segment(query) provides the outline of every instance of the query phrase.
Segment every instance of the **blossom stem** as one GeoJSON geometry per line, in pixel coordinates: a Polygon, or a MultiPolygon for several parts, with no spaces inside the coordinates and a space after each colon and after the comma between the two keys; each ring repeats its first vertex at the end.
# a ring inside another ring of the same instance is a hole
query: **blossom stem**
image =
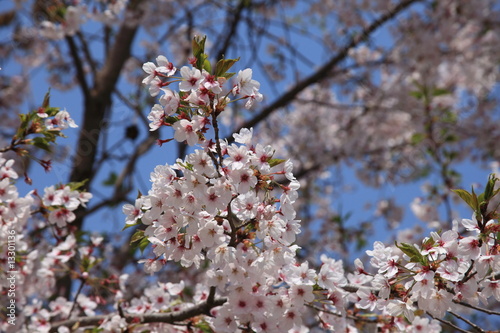
{"type": "Polygon", "coordinates": [[[85,285],[85,281],[82,277],[81,280],[80,278],[81,282],[77,292],[74,298],[74,301],[70,310],[68,314],[67,320],[68,319],[70,318],[72,313],[76,306],[78,297],[82,290],[84,285],[85,285]]]}
{"type": "Polygon", "coordinates": [[[212,113],[212,122],[214,131],[215,139],[216,150],[218,155],[218,159],[217,168],[218,169],[222,167],[222,152],[220,144],[219,133],[219,131],[217,119],[217,115],[214,113],[212,113]]]}

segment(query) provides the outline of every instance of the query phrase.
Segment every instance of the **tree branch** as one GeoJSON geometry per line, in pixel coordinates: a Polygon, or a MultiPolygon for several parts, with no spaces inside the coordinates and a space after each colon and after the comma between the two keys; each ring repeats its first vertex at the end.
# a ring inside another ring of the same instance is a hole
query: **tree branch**
{"type": "MultiPolygon", "coordinates": [[[[225,298],[218,298],[209,303],[208,300],[206,302],[202,302],[187,309],[173,312],[163,313],[154,313],[138,315],[124,315],[125,318],[128,323],[165,323],[172,324],[192,318],[200,315],[207,314],[212,308],[223,305],[228,300],[225,298]]],[[[81,328],[89,326],[99,326],[103,321],[112,317],[118,314],[117,312],[112,314],[73,318],[73,319],[56,322],[51,326],[50,332],[57,332],[60,327],[64,326],[70,328],[77,324],[81,328]]]]}
{"type": "MultiPolygon", "coordinates": [[[[239,132],[243,128],[249,128],[254,126],[266,118],[272,113],[278,109],[291,103],[298,94],[308,87],[330,76],[332,70],[348,57],[349,51],[357,46],[364,41],[375,31],[398,14],[413,4],[424,0],[406,0],[401,2],[386,13],[377,19],[362,31],[351,39],[342,49],[325,64],[309,76],[298,83],[284,94],[273,102],[254,117],[246,122],[238,129],[234,132],[239,132]]],[[[230,143],[234,140],[231,136],[226,138],[230,143]]]]}
{"type": "Polygon", "coordinates": [[[90,92],[88,84],[85,76],[85,72],[83,68],[83,64],[80,58],[76,44],[72,36],[66,36],[65,38],[74,64],[76,69],[76,76],[85,99],[90,98],[90,92]]]}
{"type": "Polygon", "coordinates": [[[478,311],[483,312],[487,314],[500,316],[500,312],[491,310],[484,308],[479,307],[471,305],[471,304],[459,301],[454,300],[453,302],[457,304],[459,304],[465,307],[467,307],[478,311]]]}
{"type": "MultiPolygon", "coordinates": [[[[243,11],[246,6],[246,1],[240,0],[232,15],[232,19],[226,30],[221,36],[225,36],[224,42],[223,42],[218,51],[216,56],[216,60],[220,60],[224,58],[226,52],[229,47],[231,41],[236,35],[238,25],[241,21],[241,16],[243,11]]],[[[230,18],[226,18],[227,22],[230,18]]],[[[228,15],[229,16],[229,12],[228,15]]]]}
{"type": "Polygon", "coordinates": [[[70,176],[70,181],[76,182],[88,179],[90,184],[93,177],[93,168],[97,151],[97,146],[100,136],[104,117],[107,109],[111,102],[111,95],[117,83],[121,71],[127,59],[129,58],[132,44],[138,29],[138,25],[132,25],[127,21],[122,23],[119,31],[116,36],[114,44],[110,51],[105,64],[95,77],[94,86],[91,90],[88,98],[85,99],[83,123],[77,145],[77,154],[73,163],[72,172],[70,176]]]}
{"type": "Polygon", "coordinates": [[[470,333],[469,331],[462,329],[458,326],[449,321],[434,317],[434,316],[427,312],[425,313],[431,317],[431,318],[436,320],[442,323],[443,324],[448,326],[456,330],[457,332],[470,333]]]}
{"type": "Polygon", "coordinates": [[[475,329],[479,332],[484,333],[485,331],[478,326],[462,316],[452,311],[448,311],[450,314],[459,319],[463,321],[475,329]]]}

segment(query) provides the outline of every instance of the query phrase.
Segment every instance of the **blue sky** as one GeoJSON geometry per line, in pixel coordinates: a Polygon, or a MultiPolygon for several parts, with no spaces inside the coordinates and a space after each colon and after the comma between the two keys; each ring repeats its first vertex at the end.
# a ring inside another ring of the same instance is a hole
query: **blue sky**
{"type": "MultiPolygon", "coordinates": [[[[353,191],[344,193],[339,200],[334,202],[334,209],[341,207],[344,214],[348,212],[352,213],[349,223],[355,225],[367,220],[373,220],[374,206],[366,210],[358,208],[366,202],[372,202],[392,196],[397,203],[405,208],[405,213],[403,222],[399,228],[405,228],[419,222],[409,209],[409,205],[413,198],[423,195],[420,189],[422,182],[403,185],[386,184],[379,188],[368,188],[358,181],[352,168],[345,166],[341,168],[344,184],[352,184],[353,191]]],[[[176,144],[167,144],[162,147],[153,147],[147,155],[141,159],[137,167],[141,175],[141,180],[136,180],[136,186],[145,194],[149,185],[149,174],[157,164],[173,163],[177,155],[176,144]]],[[[33,180],[33,186],[28,186],[21,181],[17,183],[22,194],[37,187],[40,191],[46,186],[61,182],[66,182],[69,176],[70,168],[67,163],[54,162],[52,172],[46,174],[40,166],[34,164],[29,174],[33,180]]],[[[113,106],[113,116],[110,127],[104,132],[109,138],[111,144],[123,140],[125,125],[138,121],[128,108],[120,102],[116,102],[113,106]]],[[[90,217],[87,222],[86,229],[115,232],[121,230],[124,220],[120,206],[111,210],[107,209],[90,217]]],[[[71,113],[77,124],[81,124],[82,99],[78,89],[62,92],[52,88],[51,95],[51,105],[67,109],[71,113]]],[[[30,74],[30,83],[33,94],[33,99],[26,102],[26,107],[36,107],[43,99],[48,87],[47,82],[47,74],[43,70],[35,69],[30,74]]],[[[481,167],[476,163],[467,162],[458,165],[463,177],[463,185],[466,189],[470,189],[471,184],[478,182],[485,184],[489,170],[481,167]]],[[[94,182],[94,198],[91,202],[90,206],[98,202],[101,194],[110,193],[111,188],[101,186],[102,182],[107,179],[111,172],[120,172],[121,166],[117,164],[111,165],[100,171],[94,182]]],[[[294,46],[308,56],[313,63],[322,61],[324,56],[316,43],[305,37],[301,37],[294,40],[294,46]]],[[[261,91],[268,101],[272,101],[273,91],[264,78],[264,73],[258,70],[254,70],[254,78],[262,83],[261,91]]],[[[374,220],[376,233],[368,244],[369,248],[373,240],[387,240],[388,233],[385,227],[381,227],[382,221],[374,220]]],[[[64,132],[69,138],[59,140],[59,144],[73,148],[77,139],[78,129],[69,129],[64,132]]],[[[249,54],[228,54],[226,58],[231,58],[241,56],[241,61],[234,66],[235,70],[243,69],[252,62],[249,54]]],[[[391,41],[387,29],[382,29],[374,35],[374,40],[382,45],[389,45],[391,41]]],[[[19,67],[9,67],[3,68],[3,73],[10,74],[18,73],[19,67]]],[[[464,206],[460,210],[463,217],[469,218],[472,213],[464,206]]],[[[137,40],[136,47],[140,47],[139,41],[145,33],[140,33],[137,40]]],[[[170,135],[168,131],[164,131],[160,138],[166,138],[170,135]]],[[[281,92],[287,88],[286,83],[278,86],[281,92]]],[[[312,68],[303,68],[304,75],[311,72],[312,68]]],[[[428,180],[438,182],[437,178],[433,176],[428,180]]],[[[90,25],[86,25],[86,29],[96,29],[90,25]]],[[[5,2],[0,2],[0,9],[4,6],[5,2]]],[[[96,45],[93,51],[100,52],[96,45]]],[[[131,199],[136,194],[132,192],[131,199]]],[[[125,87],[123,81],[120,86],[125,87]]],[[[140,129],[144,135],[144,128],[140,129]]]]}

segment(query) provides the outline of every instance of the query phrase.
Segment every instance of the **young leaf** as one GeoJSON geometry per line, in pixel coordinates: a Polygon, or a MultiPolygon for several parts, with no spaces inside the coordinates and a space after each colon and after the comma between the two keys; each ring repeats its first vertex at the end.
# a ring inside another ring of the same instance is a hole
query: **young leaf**
{"type": "Polygon", "coordinates": [[[273,167],[285,162],[287,160],[283,159],[273,158],[268,161],[268,162],[271,168],[272,167],[273,167]]]}
{"type": "Polygon", "coordinates": [[[203,69],[205,69],[209,74],[211,71],[211,64],[209,60],[207,59],[205,59],[203,65],[203,69]]]}
{"type": "Polygon", "coordinates": [[[450,91],[446,89],[440,88],[434,88],[432,92],[432,96],[436,96],[434,97],[450,94],[450,91]]]}
{"type": "Polygon", "coordinates": [[[196,56],[197,61],[196,62],[196,66],[194,66],[200,70],[204,69],[205,63],[206,62],[208,57],[207,54],[203,54],[205,53],[201,54],[197,57],[196,56]]]}
{"type": "Polygon", "coordinates": [[[139,245],[138,245],[141,252],[142,253],[143,253],[146,247],[150,244],[149,240],[145,237],[139,242],[139,245]]]}
{"type": "Polygon", "coordinates": [[[495,184],[498,179],[496,178],[494,174],[490,174],[485,188],[484,195],[484,200],[489,201],[493,196],[495,184]]]}
{"type": "Polygon", "coordinates": [[[88,179],[86,179],[80,182],[71,182],[67,184],[73,192],[74,191],[75,191],[83,188],[84,186],[88,181],[88,179]]]}
{"type": "Polygon", "coordinates": [[[416,98],[417,99],[423,99],[421,98],[425,95],[420,91],[412,91],[411,90],[410,95],[416,98]]]}
{"type": "Polygon", "coordinates": [[[46,138],[44,137],[36,137],[30,142],[36,147],[42,149],[48,152],[50,152],[50,145],[46,138]]]}
{"type": "Polygon", "coordinates": [[[203,37],[195,36],[193,39],[192,45],[193,55],[197,58],[202,54],[204,53],[206,38],[206,36],[203,37]]]}
{"type": "Polygon", "coordinates": [[[422,142],[425,138],[425,135],[426,134],[417,132],[418,133],[414,133],[411,138],[411,143],[414,145],[416,145],[422,142]]]}
{"type": "Polygon", "coordinates": [[[215,69],[215,76],[218,77],[222,76],[241,58],[236,58],[238,59],[222,59],[217,62],[215,69]]]}
{"type": "Polygon", "coordinates": [[[232,72],[228,72],[221,75],[221,77],[223,77],[227,79],[228,79],[234,76],[237,73],[232,72]]]}
{"type": "Polygon", "coordinates": [[[102,185],[105,186],[113,186],[115,184],[118,177],[116,173],[112,171],[109,175],[107,179],[102,182],[102,185]]]}
{"type": "Polygon", "coordinates": [[[130,243],[130,244],[141,241],[141,240],[145,238],[144,231],[142,230],[137,230],[133,235],[131,238],[130,243]]]}
{"type": "Polygon", "coordinates": [[[397,247],[410,258],[410,262],[412,262],[419,263],[423,265],[427,265],[427,259],[421,254],[419,249],[413,245],[405,243],[400,243],[400,245],[398,245],[396,241],[395,243],[396,247],[397,247]]]}
{"type": "Polygon", "coordinates": [[[42,108],[46,108],[49,107],[50,103],[50,88],[49,88],[47,93],[45,94],[44,99],[42,104],[42,108]]]}
{"type": "Polygon", "coordinates": [[[458,196],[459,195],[461,199],[465,202],[475,211],[476,209],[475,205],[474,207],[474,202],[472,198],[472,196],[468,191],[461,189],[455,189],[451,191],[455,192],[458,196]]]}
{"type": "Polygon", "coordinates": [[[202,333],[212,333],[214,332],[211,328],[209,324],[205,321],[199,321],[193,326],[199,329],[202,333]]]}
{"type": "Polygon", "coordinates": [[[472,198],[473,208],[477,215],[480,215],[480,208],[478,198],[474,191],[474,189],[473,187],[471,188],[472,194],[471,193],[472,198]]]}
{"type": "Polygon", "coordinates": [[[134,224],[127,224],[123,227],[121,231],[123,231],[131,227],[136,226],[141,224],[140,220],[139,220],[134,224]]]}

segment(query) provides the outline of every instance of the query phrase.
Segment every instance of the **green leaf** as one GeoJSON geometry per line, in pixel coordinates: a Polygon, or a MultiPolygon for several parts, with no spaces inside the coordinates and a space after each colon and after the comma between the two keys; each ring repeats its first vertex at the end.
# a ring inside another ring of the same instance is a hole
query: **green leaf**
{"type": "Polygon", "coordinates": [[[50,104],[50,88],[49,88],[47,93],[45,94],[44,99],[42,104],[42,108],[48,108],[50,104]]]}
{"type": "MultiPolygon", "coordinates": [[[[195,67],[199,69],[200,70],[204,69],[207,65],[205,63],[208,57],[205,53],[205,48],[206,36],[205,36],[201,38],[197,36],[194,36],[192,44],[193,54],[196,59],[196,62],[195,67]]],[[[211,67],[209,63],[207,67],[211,67]]]]}
{"type": "Polygon", "coordinates": [[[485,198],[485,193],[481,193],[478,197],[478,201],[480,204],[481,206],[484,203],[486,203],[485,198]]]}
{"type": "Polygon", "coordinates": [[[445,135],[443,139],[444,139],[444,142],[457,142],[459,138],[457,135],[451,133],[446,135],[445,135]]]}
{"type": "Polygon", "coordinates": [[[50,152],[51,151],[50,146],[50,144],[45,137],[35,137],[31,142],[31,144],[38,148],[42,149],[48,152],[50,152]]]}
{"type": "Polygon", "coordinates": [[[203,65],[203,69],[204,69],[209,73],[211,73],[211,64],[209,60],[207,59],[205,59],[203,65]]]}
{"type": "Polygon", "coordinates": [[[107,179],[102,182],[102,185],[105,186],[113,186],[116,182],[118,177],[116,173],[113,170],[109,175],[107,179]]]}
{"type": "Polygon", "coordinates": [[[85,180],[78,182],[71,182],[67,184],[73,192],[74,191],[79,190],[83,188],[84,186],[88,181],[88,179],[85,179],[85,180]]]}
{"type": "Polygon", "coordinates": [[[221,75],[221,77],[223,77],[227,79],[228,79],[234,76],[237,73],[232,72],[228,72],[221,75]]]}
{"type": "Polygon", "coordinates": [[[356,245],[356,250],[360,251],[366,247],[367,243],[366,239],[362,236],[360,236],[357,238],[356,245]]]}
{"type": "Polygon", "coordinates": [[[432,90],[432,96],[436,97],[438,96],[447,95],[451,93],[449,90],[441,88],[436,88],[432,90]]]}
{"type": "Polygon", "coordinates": [[[490,174],[485,188],[484,195],[484,200],[489,201],[493,196],[495,184],[498,179],[496,178],[494,174],[490,174]]]}
{"type": "Polygon", "coordinates": [[[462,189],[453,189],[455,190],[451,190],[454,192],[475,211],[476,209],[476,205],[475,207],[474,201],[471,194],[467,191],[462,189]]]}
{"type": "Polygon", "coordinates": [[[411,90],[410,95],[418,99],[422,99],[424,96],[423,92],[419,91],[412,91],[411,90]]]}
{"type": "Polygon", "coordinates": [[[141,223],[140,219],[134,224],[127,224],[123,227],[121,231],[123,231],[131,227],[133,227],[141,224],[142,222],[141,223]]]}
{"type": "Polygon", "coordinates": [[[207,333],[212,333],[214,332],[211,328],[209,324],[205,321],[199,321],[193,326],[197,328],[202,331],[200,332],[207,333]]]}
{"type": "Polygon", "coordinates": [[[425,240],[423,244],[423,248],[426,249],[432,246],[435,242],[433,238],[431,237],[430,237],[426,239],[425,240]]]}
{"type": "Polygon", "coordinates": [[[202,54],[204,53],[205,48],[206,36],[203,37],[195,36],[193,39],[192,45],[193,55],[197,58],[202,54]]]}
{"type": "Polygon", "coordinates": [[[472,194],[472,198],[473,208],[476,213],[479,217],[480,212],[480,208],[478,198],[474,191],[473,187],[471,187],[472,194]]]}
{"type": "Polygon", "coordinates": [[[411,138],[411,143],[414,145],[416,145],[422,142],[425,138],[425,134],[423,133],[414,133],[411,138]]]}
{"type": "Polygon", "coordinates": [[[194,165],[188,162],[183,163],[179,161],[180,162],[177,162],[178,165],[182,167],[191,171],[193,171],[193,169],[194,165]]]}
{"type": "Polygon", "coordinates": [[[195,59],[197,59],[195,67],[199,69],[201,71],[203,68],[204,70],[205,62],[206,62],[208,57],[207,54],[201,54],[195,59]]]}
{"type": "Polygon", "coordinates": [[[427,260],[421,253],[419,249],[415,246],[410,244],[404,243],[400,243],[400,245],[398,245],[396,241],[395,243],[396,247],[397,247],[410,258],[410,262],[412,262],[419,263],[423,265],[427,265],[427,260]]]}
{"type": "Polygon", "coordinates": [[[146,237],[142,239],[139,243],[139,245],[138,245],[142,255],[142,253],[143,253],[146,247],[151,243],[149,241],[146,237]]]}
{"type": "Polygon", "coordinates": [[[283,163],[287,160],[283,159],[273,158],[268,161],[268,162],[271,168],[272,167],[273,167],[283,163]]]}
{"type": "Polygon", "coordinates": [[[18,129],[14,138],[15,139],[20,139],[20,140],[24,139],[26,135],[26,131],[29,125],[30,121],[29,115],[25,114],[19,114],[20,122],[18,129]]]}
{"type": "Polygon", "coordinates": [[[45,110],[45,114],[46,112],[49,117],[55,116],[60,110],[60,108],[54,107],[46,107],[45,110]]]}
{"type": "Polygon", "coordinates": [[[136,230],[136,231],[132,236],[130,242],[130,244],[138,242],[144,239],[145,238],[144,231],[145,230],[136,230]]]}
{"type": "Polygon", "coordinates": [[[214,75],[217,77],[223,76],[240,58],[236,58],[238,59],[222,59],[217,62],[214,75]]]}

